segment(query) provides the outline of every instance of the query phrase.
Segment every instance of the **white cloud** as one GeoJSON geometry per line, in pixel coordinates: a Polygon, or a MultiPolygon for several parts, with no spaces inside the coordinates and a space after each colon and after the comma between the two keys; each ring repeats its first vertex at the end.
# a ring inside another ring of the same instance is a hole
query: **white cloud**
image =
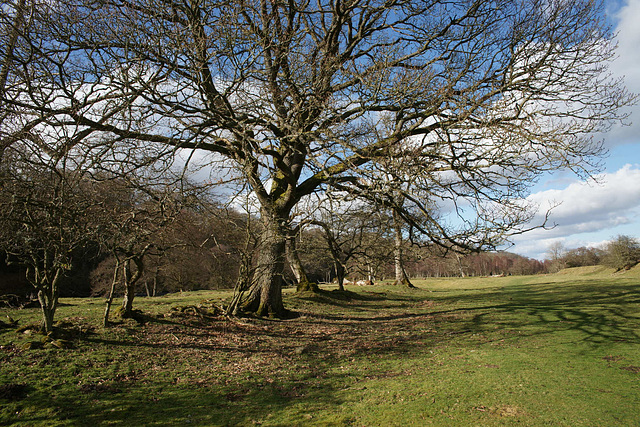
{"type": "Polygon", "coordinates": [[[640,27],[638,23],[640,20],[640,0],[628,0],[627,4],[620,9],[616,16],[618,22],[616,27],[618,44],[618,57],[614,64],[614,69],[617,75],[625,75],[627,78],[627,84],[630,89],[636,91],[640,91],[640,70],[638,66],[640,63],[640,49],[637,48],[640,44],[640,27]]]}
{"type": "Polygon", "coordinates": [[[554,209],[551,218],[562,227],[574,226],[581,231],[594,231],[595,227],[603,227],[617,225],[627,220],[629,213],[640,207],[640,169],[638,165],[634,166],[628,164],[616,172],[595,176],[597,182],[575,182],[560,190],[548,190],[533,194],[528,199],[544,208],[548,207],[558,201],[562,204],[554,209]]]}
{"type": "Polygon", "coordinates": [[[550,222],[556,224],[555,228],[548,230],[539,229],[514,238],[515,252],[538,258],[542,256],[551,243],[561,240],[567,247],[597,245],[598,241],[588,242],[579,235],[608,231],[613,235],[615,227],[640,221],[640,165],[627,164],[616,172],[603,174],[596,177],[598,182],[575,182],[562,189],[541,191],[532,195],[527,199],[541,206],[537,219],[539,224],[547,209],[555,204],[560,203],[551,213],[550,222]]]}
{"type": "MultiPolygon", "coordinates": [[[[611,65],[611,71],[615,76],[624,77],[626,86],[631,92],[640,93],[640,48],[640,24],[640,0],[628,0],[624,6],[615,13],[617,38],[618,43],[617,58],[611,65]]],[[[605,136],[609,146],[637,141],[637,137],[640,133],[640,104],[628,109],[631,114],[629,120],[632,126],[616,126],[605,136]]]]}

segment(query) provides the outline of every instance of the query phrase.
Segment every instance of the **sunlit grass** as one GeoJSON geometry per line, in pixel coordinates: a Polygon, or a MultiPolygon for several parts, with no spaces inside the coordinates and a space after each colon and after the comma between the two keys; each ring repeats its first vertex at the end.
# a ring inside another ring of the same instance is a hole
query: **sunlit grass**
{"type": "MultiPolygon", "coordinates": [[[[429,279],[415,282],[419,289],[411,290],[385,285],[347,288],[346,294],[327,286],[321,296],[286,294],[286,305],[301,315],[295,319],[283,321],[252,319],[233,320],[194,313],[181,313],[179,308],[191,305],[208,306],[230,296],[228,292],[194,292],[136,299],[135,306],[145,314],[140,323],[129,318],[105,329],[100,326],[104,303],[98,299],[64,299],[57,316],[74,348],[61,349],[48,345],[32,350],[21,349],[25,342],[41,339],[31,331],[7,327],[0,331],[0,424],[31,425],[80,425],[103,424],[138,425],[382,425],[388,426],[455,425],[465,426],[540,425],[640,425],[640,287],[638,269],[618,274],[604,268],[571,269],[554,275],[490,278],[429,279]]],[[[0,310],[1,319],[9,315],[21,326],[39,321],[38,309],[0,310]]]]}

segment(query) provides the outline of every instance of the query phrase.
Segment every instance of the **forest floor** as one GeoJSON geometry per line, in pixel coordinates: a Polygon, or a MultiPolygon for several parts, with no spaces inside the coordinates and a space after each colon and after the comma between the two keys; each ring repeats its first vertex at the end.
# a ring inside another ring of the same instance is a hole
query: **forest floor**
{"type": "Polygon", "coordinates": [[[640,269],[614,274],[609,270],[597,267],[566,270],[554,275],[492,278],[433,279],[416,281],[417,290],[384,285],[348,287],[345,293],[324,285],[320,294],[297,294],[287,289],[284,303],[299,316],[288,321],[252,318],[230,319],[218,315],[215,309],[230,292],[202,291],[138,299],[133,303],[141,312],[137,319],[126,319],[104,328],[100,325],[105,303],[100,299],[63,299],[57,314],[59,332],[57,336],[43,337],[30,326],[39,322],[39,309],[0,309],[0,425],[250,425],[465,426],[540,425],[569,426],[640,425],[640,269]]]}

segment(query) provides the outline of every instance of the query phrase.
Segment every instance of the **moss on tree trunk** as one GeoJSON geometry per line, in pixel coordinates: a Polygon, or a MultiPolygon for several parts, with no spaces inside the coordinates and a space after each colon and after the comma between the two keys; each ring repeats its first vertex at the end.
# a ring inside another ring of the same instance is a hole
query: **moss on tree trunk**
{"type": "Polygon", "coordinates": [[[53,331],[54,318],[58,303],[59,293],[59,282],[62,276],[62,269],[56,269],[52,279],[45,273],[36,272],[34,284],[37,290],[38,301],[39,301],[43,318],[42,328],[44,332],[49,333],[53,331]]]}
{"type": "Polygon", "coordinates": [[[256,269],[253,277],[253,281],[246,299],[242,306],[242,310],[254,313],[259,316],[265,316],[281,318],[287,317],[291,314],[284,308],[282,297],[282,285],[286,254],[285,255],[286,236],[278,220],[263,215],[264,228],[261,235],[256,269]]]}
{"type": "Polygon", "coordinates": [[[133,302],[136,290],[136,284],[144,272],[144,265],[142,257],[135,256],[131,256],[123,262],[123,272],[125,287],[124,285],[125,290],[123,300],[121,315],[124,318],[133,316],[133,302]],[[131,260],[136,264],[136,271],[132,273],[131,268],[131,260]]]}
{"type": "Polygon", "coordinates": [[[286,242],[286,254],[288,262],[296,280],[296,284],[297,292],[311,292],[318,293],[319,289],[318,285],[309,281],[297,251],[295,235],[290,235],[286,242]]]}

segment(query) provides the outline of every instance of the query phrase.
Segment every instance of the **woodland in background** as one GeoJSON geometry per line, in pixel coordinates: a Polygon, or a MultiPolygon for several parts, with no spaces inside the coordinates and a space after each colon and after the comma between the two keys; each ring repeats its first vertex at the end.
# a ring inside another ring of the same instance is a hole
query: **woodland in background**
{"type": "MultiPolygon", "coordinates": [[[[154,296],[172,292],[208,289],[231,289],[236,285],[243,260],[248,257],[254,265],[260,221],[250,216],[203,197],[190,207],[183,206],[173,220],[148,238],[151,249],[144,258],[144,267],[135,289],[138,295],[154,296]]],[[[506,252],[484,252],[462,255],[453,252],[445,253],[430,245],[412,245],[409,241],[404,242],[404,267],[409,278],[526,275],[554,272],[562,268],[604,264],[615,267],[615,248],[626,245],[631,252],[629,267],[639,260],[637,240],[626,236],[620,236],[604,249],[582,247],[568,250],[557,246],[550,249],[547,260],[541,261],[506,252]]],[[[337,241],[344,253],[351,253],[344,263],[346,281],[369,280],[375,282],[394,279],[393,237],[390,229],[357,228],[357,224],[351,223],[348,235],[337,241]]],[[[70,270],[60,283],[61,296],[107,296],[111,287],[116,261],[114,255],[99,244],[109,236],[93,235],[85,244],[83,250],[77,250],[70,270]]],[[[295,240],[297,253],[309,281],[316,283],[336,281],[336,260],[322,227],[311,224],[298,230],[295,240]]],[[[25,279],[25,269],[7,262],[12,257],[3,252],[0,267],[0,294],[13,294],[23,296],[35,294],[34,289],[25,279]]],[[[294,286],[297,282],[290,267],[285,272],[287,284],[294,286]]],[[[115,295],[121,296],[124,290],[118,286],[115,295]]],[[[105,190],[112,191],[112,187],[105,186],[105,190]]]]}

